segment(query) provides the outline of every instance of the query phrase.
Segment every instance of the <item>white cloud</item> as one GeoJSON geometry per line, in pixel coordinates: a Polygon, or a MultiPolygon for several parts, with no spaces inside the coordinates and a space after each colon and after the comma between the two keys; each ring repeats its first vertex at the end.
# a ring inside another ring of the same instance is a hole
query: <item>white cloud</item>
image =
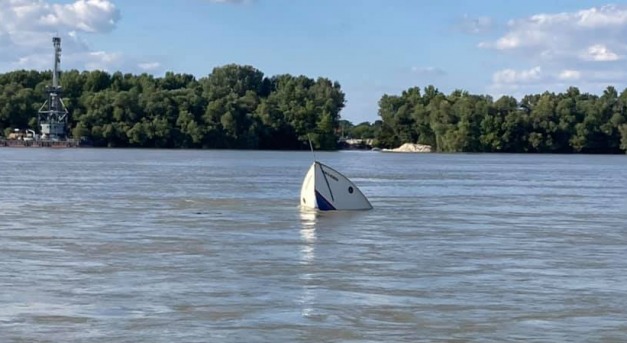
{"type": "Polygon", "coordinates": [[[576,70],[564,70],[559,73],[558,78],[559,80],[568,81],[572,81],[577,80],[581,78],[581,72],[576,70]]]}
{"type": "MultiPolygon", "coordinates": [[[[70,66],[63,69],[68,69],[76,67],[82,70],[96,70],[113,71],[117,68],[125,66],[125,59],[121,53],[110,53],[102,51],[98,51],[92,52],[87,51],[83,52],[76,52],[62,58],[62,62],[63,66],[70,66]]],[[[52,46],[48,54],[33,54],[20,57],[15,61],[11,63],[12,69],[30,69],[43,70],[52,68],[52,46]]]]}
{"type": "Polygon", "coordinates": [[[110,0],[76,0],[72,3],[66,4],[55,4],[42,0],[3,0],[0,4],[0,31],[12,35],[24,31],[80,31],[93,33],[112,31],[120,17],[120,12],[110,0]]]}
{"type": "Polygon", "coordinates": [[[145,71],[150,71],[155,70],[161,67],[161,64],[158,62],[146,62],[142,63],[139,63],[138,66],[141,69],[145,71]]]}
{"type": "Polygon", "coordinates": [[[100,51],[91,48],[88,39],[92,34],[105,34],[115,29],[121,17],[121,13],[112,0],[75,0],[62,4],[49,0],[0,0],[0,70],[4,71],[16,69],[50,69],[52,65],[52,57],[53,51],[51,39],[57,33],[62,39],[62,69],[92,70],[97,69],[109,71],[125,70],[134,71],[157,71],[161,66],[158,62],[146,61],[117,52],[100,51]]]}
{"type": "Polygon", "coordinates": [[[162,65],[158,62],[146,62],[132,56],[128,56],[122,53],[117,52],[91,51],[72,55],[68,57],[67,62],[72,65],[81,65],[84,70],[101,70],[109,72],[122,71],[145,72],[155,72],[162,71],[162,65]]]}
{"type": "Polygon", "coordinates": [[[415,66],[411,68],[412,73],[414,73],[423,76],[441,76],[446,75],[446,71],[440,68],[434,67],[417,67],[415,66]]]}
{"type": "Polygon", "coordinates": [[[581,56],[582,59],[592,61],[603,62],[612,61],[616,61],[620,59],[619,55],[611,51],[605,45],[601,44],[596,44],[589,47],[581,56]]]}
{"type": "MultiPolygon", "coordinates": [[[[575,57],[585,58],[579,52],[593,46],[602,46],[607,50],[618,56],[625,50],[623,38],[627,32],[627,6],[608,5],[572,12],[565,12],[553,14],[538,14],[526,18],[511,20],[508,24],[507,32],[495,41],[480,42],[479,47],[493,49],[500,51],[518,52],[528,57],[541,59],[575,57]]],[[[595,59],[595,61],[607,61],[613,59],[595,59]]]]}
{"type": "Polygon", "coordinates": [[[90,52],[82,56],[85,60],[85,65],[86,69],[91,70],[97,70],[112,71],[108,69],[112,66],[119,65],[123,62],[122,55],[119,53],[109,53],[102,51],[96,51],[94,52],[90,52]]]}
{"type": "Polygon", "coordinates": [[[542,76],[542,68],[539,66],[537,66],[527,70],[523,70],[505,69],[494,73],[493,78],[493,82],[496,84],[505,84],[528,83],[532,83],[541,80],[542,76]]]}
{"type": "Polygon", "coordinates": [[[507,54],[509,67],[493,72],[492,83],[487,89],[493,93],[522,92],[535,93],[548,91],[560,91],[570,86],[575,86],[587,91],[601,90],[611,84],[619,88],[627,85],[626,73],[627,67],[627,44],[623,41],[627,33],[627,5],[607,5],[569,12],[553,13],[542,13],[523,18],[516,18],[509,21],[506,30],[494,40],[481,42],[478,46],[490,52],[500,55],[507,54]],[[520,67],[520,63],[531,64],[533,68],[520,67]]]}
{"type": "Polygon", "coordinates": [[[627,8],[614,5],[607,5],[600,8],[592,8],[584,10],[578,12],[576,17],[578,26],[589,28],[617,27],[621,27],[627,25],[627,8]]]}
{"type": "Polygon", "coordinates": [[[498,71],[493,74],[493,83],[487,88],[487,92],[495,97],[499,97],[502,95],[511,95],[521,99],[524,95],[541,93],[546,91],[561,92],[572,86],[577,87],[583,92],[600,93],[609,85],[618,86],[625,86],[625,80],[627,80],[627,72],[623,71],[609,71],[590,69],[580,70],[566,69],[558,71],[545,71],[537,67],[529,69],[516,70],[512,69],[506,69],[498,71]]]}
{"type": "Polygon", "coordinates": [[[12,66],[17,66],[25,68],[41,68],[41,56],[45,55],[49,62],[52,51],[51,37],[57,33],[61,36],[64,53],[68,55],[89,51],[85,41],[80,37],[80,33],[88,33],[109,32],[114,28],[120,16],[119,11],[110,0],[78,0],[68,4],[55,4],[42,0],[0,0],[0,61],[7,62],[12,66]]]}

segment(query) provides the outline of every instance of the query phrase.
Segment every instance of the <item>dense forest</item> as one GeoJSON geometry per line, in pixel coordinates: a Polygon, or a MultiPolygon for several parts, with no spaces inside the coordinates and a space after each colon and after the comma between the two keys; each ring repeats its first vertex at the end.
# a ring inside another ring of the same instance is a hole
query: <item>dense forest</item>
{"type": "MultiPolygon", "coordinates": [[[[63,99],[70,112],[71,136],[88,140],[96,146],[123,147],[268,149],[294,149],[309,148],[308,136],[317,149],[335,149],[337,145],[336,129],[345,100],[339,84],[324,78],[313,79],[303,76],[282,75],[267,77],[260,71],[250,66],[228,65],[216,68],[206,77],[197,80],[193,75],[169,73],[159,79],[147,74],[137,75],[117,73],[111,74],[102,71],[80,72],[73,70],[62,73],[60,81],[63,91],[63,99]]],[[[45,87],[51,83],[52,72],[17,71],[0,75],[0,128],[6,136],[14,128],[37,128],[36,113],[46,98],[45,87]]]]}
{"type": "Polygon", "coordinates": [[[487,152],[618,153],[627,151],[627,89],[619,95],[614,87],[607,87],[601,96],[582,93],[576,88],[572,87],[559,94],[546,92],[540,95],[526,95],[520,102],[509,96],[504,96],[495,101],[490,96],[474,95],[458,90],[447,96],[431,86],[424,89],[412,88],[405,91],[399,96],[384,95],[379,102],[381,120],[376,135],[376,144],[383,147],[393,147],[405,142],[415,142],[430,145],[438,152],[487,152]]]}
{"type": "MultiPolygon", "coordinates": [[[[486,95],[473,95],[459,89],[447,95],[432,86],[411,88],[398,95],[383,95],[379,102],[379,120],[354,125],[339,116],[345,104],[345,97],[338,83],[325,78],[312,79],[305,76],[280,75],[268,77],[253,67],[233,64],[215,68],[208,76],[199,79],[187,74],[166,73],[163,77],[94,71],[66,71],[60,76],[64,102],[70,110],[71,136],[88,140],[96,146],[123,147],[268,149],[308,149],[308,135],[316,148],[331,150],[338,148],[338,138],[371,138],[377,147],[390,148],[409,142],[431,145],[436,152],[490,152],[619,153],[627,151],[627,89],[620,94],[612,87],[608,87],[601,96],[581,92],[572,86],[563,93],[546,93],[526,96],[519,101],[507,95],[496,100],[486,95]]],[[[46,97],[45,87],[51,83],[51,72],[22,71],[0,74],[0,132],[6,135],[15,128],[37,129],[36,114],[46,97]]]]}

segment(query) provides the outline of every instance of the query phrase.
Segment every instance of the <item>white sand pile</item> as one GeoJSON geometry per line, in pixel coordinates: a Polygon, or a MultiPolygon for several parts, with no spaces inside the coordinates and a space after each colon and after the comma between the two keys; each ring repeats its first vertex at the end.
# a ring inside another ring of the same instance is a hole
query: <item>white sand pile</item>
{"type": "Polygon", "coordinates": [[[396,152],[407,152],[422,153],[431,152],[432,150],[431,146],[427,145],[418,144],[410,143],[406,143],[395,149],[383,149],[383,151],[396,152]]]}

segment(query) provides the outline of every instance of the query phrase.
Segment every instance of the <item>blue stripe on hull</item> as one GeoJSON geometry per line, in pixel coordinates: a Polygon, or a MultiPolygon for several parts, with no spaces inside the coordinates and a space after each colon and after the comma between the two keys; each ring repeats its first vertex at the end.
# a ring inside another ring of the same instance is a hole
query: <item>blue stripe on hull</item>
{"type": "Polygon", "coordinates": [[[315,191],[316,198],[317,204],[319,210],[324,211],[336,210],[336,208],[328,201],[317,191],[315,191]]]}

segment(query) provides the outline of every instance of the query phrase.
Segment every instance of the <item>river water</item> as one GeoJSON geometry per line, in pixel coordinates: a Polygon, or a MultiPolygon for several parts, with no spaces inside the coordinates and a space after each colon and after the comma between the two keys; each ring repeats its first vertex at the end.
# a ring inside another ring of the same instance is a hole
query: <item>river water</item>
{"type": "Polygon", "coordinates": [[[300,184],[313,158],[309,152],[194,151],[86,149],[0,149],[0,342],[468,342],[627,342],[627,156],[458,154],[405,154],[370,152],[317,153],[318,159],[350,177],[369,198],[375,209],[363,212],[317,214],[298,210],[300,184]]]}

